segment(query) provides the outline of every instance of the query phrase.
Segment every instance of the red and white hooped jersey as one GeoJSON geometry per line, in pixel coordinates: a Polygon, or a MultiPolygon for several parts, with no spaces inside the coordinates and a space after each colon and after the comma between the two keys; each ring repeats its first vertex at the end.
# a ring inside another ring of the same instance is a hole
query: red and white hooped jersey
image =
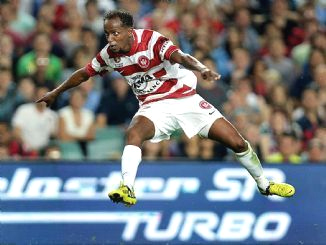
{"type": "Polygon", "coordinates": [[[142,29],[133,29],[134,40],[135,40],[129,52],[125,54],[115,53],[109,50],[109,45],[106,45],[86,67],[87,72],[91,76],[98,74],[103,74],[114,70],[123,75],[137,97],[141,105],[164,99],[185,97],[195,94],[197,81],[195,74],[191,71],[184,68],[178,64],[172,64],[169,60],[172,53],[178,49],[171,41],[157,32],[152,30],[142,29]]]}

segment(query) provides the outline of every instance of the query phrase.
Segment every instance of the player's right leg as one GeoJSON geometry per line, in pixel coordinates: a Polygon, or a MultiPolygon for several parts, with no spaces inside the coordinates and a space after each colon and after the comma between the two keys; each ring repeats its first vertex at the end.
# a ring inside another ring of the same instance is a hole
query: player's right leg
{"type": "Polygon", "coordinates": [[[209,130],[207,137],[213,140],[218,141],[222,143],[227,147],[233,150],[236,156],[239,161],[247,170],[256,182],[259,190],[261,194],[266,195],[276,195],[284,197],[289,197],[293,196],[295,192],[295,188],[289,184],[283,183],[277,183],[271,182],[267,180],[263,173],[263,169],[259,160],[256,154],[251,147],[248,141],[246,141],[234,127],[233,125],[224,118],[218,118],[212,125],[209,130]]]}
{"type": "Polygon", "coordinates": [[[134,205],[137,202],[133,187],[137,172],[137,170],[142,158],[141,147],[144,141],[153,138],[155,131],[154,123],[147,118],[143,116],[135,116],[126,132],[126,142],[121,161],[121,165],[122,181],[118,189],[111,191],[108,195],[112,201],[117,203],[121,202],[128,206],[134,205]]]}

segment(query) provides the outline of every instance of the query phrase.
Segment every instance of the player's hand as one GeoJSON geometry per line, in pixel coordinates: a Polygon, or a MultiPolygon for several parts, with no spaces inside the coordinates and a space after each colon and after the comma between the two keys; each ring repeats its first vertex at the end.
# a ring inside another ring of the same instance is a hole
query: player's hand
{"type": "Polygon", "coordinates": [[[205,68],[201,70],[201,75],[204,80],[212,81],[216,80],[219,80],[221,77],[221,75],[213,71],[208,68],[205,68]]]}
{"type": "Polygon", "coordinates": [[[45,102],[47,107],[51,106],[57,97],[58,95],[55,91],[51,91],[47,93],[42,97],[35,102],[38,103],[45,102]]]}

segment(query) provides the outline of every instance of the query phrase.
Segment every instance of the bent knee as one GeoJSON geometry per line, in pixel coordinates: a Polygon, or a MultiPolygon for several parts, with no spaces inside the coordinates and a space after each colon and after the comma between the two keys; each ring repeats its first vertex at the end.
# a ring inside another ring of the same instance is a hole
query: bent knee
{"type": "Polygon", "coordinates": [[[143,142],[142,137],[139,131],[135,129],[128,129],[126,132],[126,136],[125,134],[126,140],[126,144],[129,145],[136,145],[138,146],[142,144],[143,142]]]}
{"type": "Polygon", "coordinates": [[[232,150],[236,153],[240,153],[244,152],[248,149],[248,145],[246,141],[241,137],[240,137],[233,141],[232,148],[232,150]]]}

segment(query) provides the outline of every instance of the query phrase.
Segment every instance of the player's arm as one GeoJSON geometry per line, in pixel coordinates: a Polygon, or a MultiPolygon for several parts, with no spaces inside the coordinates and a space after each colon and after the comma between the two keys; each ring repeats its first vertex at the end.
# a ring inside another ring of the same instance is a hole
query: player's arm
{"type": "Polygon", "coordinates": [[[47,93],[41,98],[36,101],[36,103],[44,102],[49,106],[51,105],[60,94],[69,89],[75,87],[79,85],[83,82],[87,81],[90,77],[89,73],[87,72],[85,68],[81,68],[73,73],[70,77],[57,87],[51,91],[47,93]]]}
{"type": "Polygon", "coordinates": [[[204,65],[194,57],[179,50],[176,50],[171,54],[170,59],[173,63],[177,63],[181,65],[190,70],[196,71],[200,72],[204,80],[216,80],[220,79],[221,75],[211,70],[204,65]]]}

